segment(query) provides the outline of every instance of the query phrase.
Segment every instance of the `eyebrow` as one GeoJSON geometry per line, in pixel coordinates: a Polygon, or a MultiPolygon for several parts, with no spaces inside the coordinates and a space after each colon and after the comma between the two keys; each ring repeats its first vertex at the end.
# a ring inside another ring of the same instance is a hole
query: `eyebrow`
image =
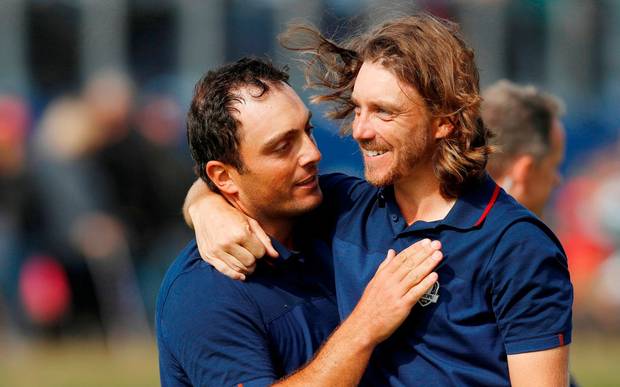
{"type": "MultiPolygon", "coordinates": [[[[268,149],[274,146],[280,141],[292,135],[297,129],[298,128],[292,128],[286,131],[287,132],[277,134],[271,138],[269,139],[263,144],[262,149],[268,149]]],[[[309,124],[312,117],[312,111],[308,111],[308,117],[306,121],[306,127],[309,124]]]]}

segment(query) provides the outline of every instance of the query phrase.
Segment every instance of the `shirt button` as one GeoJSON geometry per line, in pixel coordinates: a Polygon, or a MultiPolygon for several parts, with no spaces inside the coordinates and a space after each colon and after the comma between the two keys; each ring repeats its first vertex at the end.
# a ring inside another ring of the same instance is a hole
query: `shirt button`
{"type": "Polygon", "coordinates": [[[392,215],[391,217],[393,221],[393,222],[397,222],[399,218],[397,215],[392,215]]]}

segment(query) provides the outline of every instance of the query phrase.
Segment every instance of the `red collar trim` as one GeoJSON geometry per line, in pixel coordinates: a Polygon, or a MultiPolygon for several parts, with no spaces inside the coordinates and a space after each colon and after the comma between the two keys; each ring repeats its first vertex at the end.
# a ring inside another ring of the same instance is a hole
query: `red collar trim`
{"type": "Polygon", "coordinates": [[[473,227],[478,227],[484,220],[487,216],[494,204],[495,203],[500,191],[500,186],[496,184],[495,187],[494,191],[484,211],[473,227]]]}

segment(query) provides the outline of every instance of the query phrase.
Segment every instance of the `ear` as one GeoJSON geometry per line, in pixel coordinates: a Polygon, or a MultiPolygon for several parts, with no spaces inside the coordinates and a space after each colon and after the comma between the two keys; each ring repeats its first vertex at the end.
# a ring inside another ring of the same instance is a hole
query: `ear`
{"type": "Polygon", "coordinates": [[[532,155],[526,154],[522,154],[524,155],[517,156],[509,173],[515,183],[521,185],[525,185],[530,178],[533,170],[535,161],[532,155]]]}
{"type": "Polygon", "coordinates": [[[212,160],[206,163],[205,170],[207,175],[222,193],[232,194],[236,194],[238,192],[238,188],[232,177],[233,171],[235,168],[231,166],[215,160],[212,160]]]}
{"type": "Polygon", "coordinates": [[[433,124],[435,131],[435,139],[439,139],[447,137],[454,130],[454,126],[450,119],[446,117],[439,117],[434,119],[433,124]]]}

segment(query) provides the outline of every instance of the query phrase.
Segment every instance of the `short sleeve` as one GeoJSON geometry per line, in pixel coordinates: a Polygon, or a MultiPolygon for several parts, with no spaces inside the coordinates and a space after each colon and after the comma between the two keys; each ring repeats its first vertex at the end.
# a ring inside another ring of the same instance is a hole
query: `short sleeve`
{"type": "Polygon", "coordinates": [[[567,265],[567,261],[560,244],[550,230],[536,219],[518,221],[507,228],[500,238],[488,268],[493,309],[497,319],[500,332],[504,339],[507,354],[540,351],[557,347],[570,343],[572,326],[572,309],[573,293],[567,265]]]}
{"type": "MultiPolygon", "coordinates": [[[[239,285],[218,273],[204,263],[201,267],[180,275],[171,286],[158,321],[160,353],[164,347],[181,367],[193,386],[268,386],[277,379],[273,368],[265,329],[257,307],[239,285]]],[[[162,369],[162,385],[166,384],[162,369]]]]}

